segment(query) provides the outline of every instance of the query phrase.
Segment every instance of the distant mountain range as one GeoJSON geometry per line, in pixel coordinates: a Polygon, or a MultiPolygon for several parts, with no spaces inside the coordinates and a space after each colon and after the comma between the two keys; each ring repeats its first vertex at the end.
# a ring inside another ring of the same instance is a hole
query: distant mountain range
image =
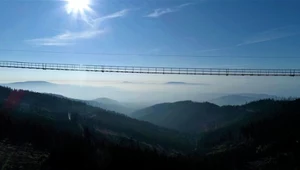
{"type": "Polygon", "coordinates": [[[250,102],[259,100],[264,99],[278,99],[278,97],[276,96],[264,94],[253,94],[250,93],[246,94],[236,94],[224,96],[210,100],[209,102],[220,106],[229,105],[242,105],[250,102]]]}
{"type": "Polygon", "coordinates": [[[60,84],[52,83],[44,81],[27,81],[25,82],[17,82],[13,83],[1,84],[0,85],[7,87],[9,87],[15,89],[21,89],[39,92],[44,93],[49,93],[62,95],[70,98],[81,99],[86,100],[96,98],[100,96],[102,97],[115,98],[116,98],[121,101],[128,101],[128,99],[135,98],[136,96],[131,92],[121,89],[113,87],[107,86],[96,87],[92,86],[71,85],[67,84],[60,84]]]}
{"type": "MultiPolygon", "coordinates": [[[[129,115],[136,110],[146,108],[154,103],[145,102],[141,102],[141,100],[137,100],[142,97],[136,98],[134,92],[130,92],[122,90],[117,88],[109,87],[94,87],[74,85],[58,84],[48,82],[44,81],[27,81],[25,82],[19,82],[4,84],[1,86],[6,86],[11,88],[28,90],[56,95],[56,96],[72,98],[87,101],[88,104],[94,106],[124,114],[129,115]],[[94,98],[94,96],[101,97],[93,100],[82,99],[86,97],[94,98]],[[123,101],[129,101],[127,102],[121,102],[111,99],[115,97],[118,99],[123,99],[123,101]]],[[[269,95],[265,94],[248,94],[236,94],[216,97],[208,102],[221,106],[228,105],[242,105],[254,101],[262,99],[276,98],[276,96],[269,95]]],[[[173,85],[187,84],[184,82],[168,82],[165,84],[175,84],[173,85]]],[[[144,94],[143,95],[139,94],[139,96],[148,96],[144,94]]],[[[144,97],[144,101],[148,98],[144,97]]],[[[198,101],[204,101],[200,100],[201,96],[198,101]]]]}
{"type": "Polygon", "coordinates": [[[131,88],[125,89],[109,86],[99,86],[77,85],[52,83],[44,81],[28,81],[24,82],[20,82],[1,84],[0,85],[16,89],[21,89],[34,91],[44,93],[49,93],[62,95],[71,98],[85,100],[92,100],[101,97],[117,100],[124,105],[129,108],[138,108],[138,109],[160,103],[167,102],[172,102],[185,100],[204,101],[216,98],[222,96],[219,94],[205,93],[197,93],[185,91],[174,90],[171,88],[181,88],[181,85],[177,85],[184,83],[192,86],[196,86],[196,84],[187,83],[183,82],[167,82],[167,85],[161,83],[161,86],[166,86],[171,83],[170,88],[167,87],[165,91],[155,90],[134,90],[133,86],[137,87],[138,85],[131,84],[125,83],[124,86],[131,88]]]}
{"type": "Polygon", "coordinates": [[[120,113],[124,113],[122,114],[128,115],[138,109],[126,107],[126,105],[119,102],[118,101],[107,98],[96,98],[98,99],[90,100],[86,101],[89,105],[102,108],[106,110],[114,111],[120,113]]]}
{"type": "Polygon", "coordinates": [[[181,82],[167,82],[164,84],[169,85],[209,85],[205,83],[195,83],[181,82]]]}
{"type": "MultiPolygon", "coordinates": [[[[49,94],[57,97],[73,99],[73,100],[82,101],[92,106],[102,108],[106,110],[122,113],[127,115],[131,113],[136,110],[143,108],[144,106],[148,106],[151,104],[140,104],[132,102],[133,103],[122,103],[112,99],[103,97],[92,100],[82,100],[81,97],[82,92],[94,94],[99,94],[99,96],[103,95],[104,96],[109,94],[107,93],[117,93],[118,89],[107,87],[95,87],[81,86],[73,85],[57,84],[44,81],[28,81],[24,82],[17,82],[13,83],[3,84],[1,85],[15,89],[21,89],[34,91],[49,94]]],[[[127,93],[119,91],[120,96],[125,95],[127,93]]]]}
{"type": "Polygon", "coordinates": [[[101,97],[103,98],[99,98],[92,100],[103,104],[110,105],[121,105],[121,103],[115,100],[109,98],[101,97]]]}
{"type": "Polygon", "coordinates": [[[181,102],[159,104],[143,109],[137,111],[131,114],[131,116],[141,120],[147,121],[156,125],[185,132],[199,133],[205,131],[214,129],[236,120],[241,118],[248,112],[244,109],[237,107],[231,106],[227,106],[221,107],[211,103],[205,102],[206,103],[201,103],[189,101],[179,101],[181,102]]]}
{"type": "Polygon", "coordinates": [[[5,85],[14,86],[27,86],[25,85],[32,86],[39,86],[50,85],[54,85],[56,84],[45,81],[27,81],[23,82],[20,82],[8,83],[5,85]]]}

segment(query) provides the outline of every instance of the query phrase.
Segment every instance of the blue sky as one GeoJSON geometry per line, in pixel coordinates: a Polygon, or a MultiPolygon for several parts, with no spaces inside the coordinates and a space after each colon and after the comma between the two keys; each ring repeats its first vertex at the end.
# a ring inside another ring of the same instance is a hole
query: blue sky
{"type": "MultiPolygon", "coordinates": [[[[220,67],[243,68],[300,68],[300,19],[300,1],[294,0],[91,0],[85,7],[84,14],[76,14],[75,9],[70,8],[70,2],[59,0],[0,0],[0,60],[9,60],[43,62],[124,65],[156,66],[193,67],[220,67]],[[105,55],[105,53],[114,54],[125,54],[123,55],[105,55]]],[[[125,76],[108,74],[101,76],[101,80],[112,81],[141,81],[159,82],[175,80],[200,83],[204,81],[216,82],[222,79],[215,77],[200,78],[202,77],[151,76],[129,75],[125,76]]],[[[23,77],[16,71],[2,70],[2,74],[8,76],[2,81],[16,79],[40,79],[53,80],[50,73],[41,73],[42,77],[37,76],[38,72],[22,71],[23,77]]],[[[66,79],[67,74],[74,81],[79,74],[60,73],[60,79],[66,79]]],[[[291,85],[296,80],[277,78],[274,82],[283,82],[291,85]]],[[[235,80],[239,82],[244,82],[244,78],[227,78],[227,80],[235,80]]],[[[95,80],[97,76],[85,75],[95,80]]]]}

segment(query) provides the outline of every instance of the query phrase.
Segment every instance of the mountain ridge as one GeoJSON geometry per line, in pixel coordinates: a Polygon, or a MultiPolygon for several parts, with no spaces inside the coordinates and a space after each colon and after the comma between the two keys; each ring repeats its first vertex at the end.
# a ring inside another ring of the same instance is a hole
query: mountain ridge
{"type": "Polygon", "coordinates": [[[144,109],[138,110],[130,115],[135,118],[146,121],[164,127],[181,131],[185,132],[198,133],[221,126],[229,122],[237,119],[247,113],[246,109],[239,108],[232,106],[227,106],[221,107],[215,104],[207,102],[195,102],[187,100],[188,101],[180,101],[172,103],[164,103],[151,106],[144,109]]]}
{"type": "Polygon", "coordinates": [[[215,104],[216,104],[220,106],[229,105],[242,105],[251,102],[263,99],[276,99],[279,97],[272,95],[264,94],[246,93],[241,93],[239,94],[234,94],[222,96],[208,101],[215,104]]]}

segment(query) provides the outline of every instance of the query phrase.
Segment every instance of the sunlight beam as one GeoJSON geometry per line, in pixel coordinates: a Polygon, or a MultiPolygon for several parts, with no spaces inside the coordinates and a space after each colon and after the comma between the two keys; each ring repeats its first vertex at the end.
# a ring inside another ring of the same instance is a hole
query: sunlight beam
{"type": "Polygon", "coordinates": [[[68,14],[73,13],[78,14],[76,13],[81,13],[85,12],[85,11],[90,9],[90,0],[65,0],[67,1],[66,10],[68,14]]]}
{"type": "Polygon", "coordinates": [[[90,7],[91,5],[91,0],[66,0],[67,4],[66,3],[65,9],[68,14],[71,14],[74,18],[78,18],[78,17],[88,23],[89,23],[89,20],[87,16],[86,12],[93,12],[92,8],[90,7]]]}

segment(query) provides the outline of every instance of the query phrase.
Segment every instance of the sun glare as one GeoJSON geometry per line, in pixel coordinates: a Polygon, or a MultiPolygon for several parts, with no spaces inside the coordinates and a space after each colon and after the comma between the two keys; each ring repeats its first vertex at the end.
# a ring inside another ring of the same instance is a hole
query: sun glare
{"type": "Polygon", "coordinates": [[[86,11],[88,11],[92,8],[90,8],[91,3],[90,5],[90,0],[66,0],[67,2],[66,9],[68,13],[72,13],[76,14],[78,13],[82,14],[86,11]]]}

